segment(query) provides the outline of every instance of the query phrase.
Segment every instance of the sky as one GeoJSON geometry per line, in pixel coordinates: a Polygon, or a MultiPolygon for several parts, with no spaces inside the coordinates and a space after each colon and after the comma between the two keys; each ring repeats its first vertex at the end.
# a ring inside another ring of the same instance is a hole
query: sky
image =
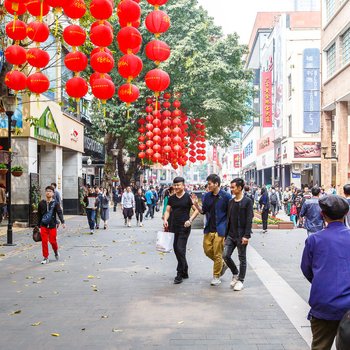
{"type": "Polygon", "coordinates": [[[240,37],[240,42],[243,44],[248,44],[250,36],[254,23],[257,12],[288,11],[293,10],[293,6],[294,0],[245,0],[241,1],[235,0],[198,0],[199,4],[203,6],[208,12],[211,17],[213,17],[216,24],[221,26],[225,34],[237,32],[240,37]]]}

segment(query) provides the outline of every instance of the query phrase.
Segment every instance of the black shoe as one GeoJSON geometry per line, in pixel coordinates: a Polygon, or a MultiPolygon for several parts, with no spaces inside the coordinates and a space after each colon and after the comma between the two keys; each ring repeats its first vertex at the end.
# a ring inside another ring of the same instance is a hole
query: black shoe
{"type": "Polygon", "coordinates": [[[184,272],[182,275],[183,280],[184,279],[188,279],[189,277],[188,272],[184,272]]]}
{"type": "Polygon", "coordinates": [[[174,280],[174,284],[179,284],[183,282],[183,278],[182,275],[177,275],[174,280]]]}
{"type": "Polygon", "coordinates": [[[95,228],[98,229],[99,229],[99,226],[97,224],[95,228]]]}

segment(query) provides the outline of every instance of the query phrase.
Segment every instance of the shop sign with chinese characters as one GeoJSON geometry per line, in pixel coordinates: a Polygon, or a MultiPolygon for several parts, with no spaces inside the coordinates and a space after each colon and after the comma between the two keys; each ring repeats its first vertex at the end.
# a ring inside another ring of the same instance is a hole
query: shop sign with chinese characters
{"type": "Polygon", "coordinates": [[[237,154],[234,154],[233,157],[234,157],[233,161],[233,165],[235,169],[237,169],[241,168],[241,156],[238,152],[237,154]]]}
{"type": "Polygon", "coordinates": [[[262,90],[261,88],[262,94],[262,125],[264,128],[267,127],[272,127],[272,74],[271,70],[266,72],[262,72],[262,90]]]}

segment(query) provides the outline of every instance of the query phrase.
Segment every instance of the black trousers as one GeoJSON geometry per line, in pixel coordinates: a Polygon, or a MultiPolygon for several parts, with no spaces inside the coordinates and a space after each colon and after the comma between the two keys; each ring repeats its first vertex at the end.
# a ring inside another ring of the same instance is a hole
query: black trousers
{"type": "Polygon", "coordinates": [[[247,268],[247,264],[246,253],[247,245],[242,244],[239,238],[235,239],[230,236],[226,236],[223,254],[223,258],[226,264],[231,271],[233,275],[238,275],[238,279],[243,283],[245,278],[247,268]],[[240,262],[240,267],[238,271],[238,269],[231,256],[232,256],[233,252],[237,246],[239,260],[240,262]]]}
{"type": "Polygon", "coordinates": [[[262,220],[263,230],[267,230],[268,224],[267,225],[268,221],[268,215],[269,211],[268,210],[264,210],[261,215],[262,216],[262,220]]]}
{"type": "Polygon", "coordinates": [[[184,274],[188,272],[188,266],[186,258],[187,242],[190,234],[191,228],[179,227],[173,227],[171,231],[174,232],[174,242],[173,246],[175,255],[178,263],[177,266],[177,270],[178,274],[184,274]]]}
{"type": "Polygon", "coordinates": [[[140,222],[144,221],[143,220],[143,212],[136,212],[136,220],[140,222]]]}

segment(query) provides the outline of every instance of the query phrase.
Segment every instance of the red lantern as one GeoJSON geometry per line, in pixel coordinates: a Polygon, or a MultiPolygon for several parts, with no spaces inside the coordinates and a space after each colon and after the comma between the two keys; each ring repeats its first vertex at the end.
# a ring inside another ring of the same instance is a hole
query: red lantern
{"type": "Polygon", "coordinates": [[[68,1],[63,7],[65,15],[73,19],[78,19],[82,17],[83,17],[86,12],[86,6],[84,0],[71,0],[73,1],[68,1]]]}
{"type": "Polygon", "coordinates": [[[86,39],[86,33],[84,29],[78,25],[69,25],[64,29],[63,33],[63,37],[66,43],[71,46],[73,47],[80,46],[84,44],[86,39]]]}
{"type": "MultiPolygon", "coordinates": [[[[129,23],[124,20],[125,19],[119,18],[119,23],[121,27],[125,27],[129,25],[129,23]]],[[[133,21],[131,24],[132,27],[139,28],[141,23],[141,21],[139,18],[137,21],[133,21]]]]}
{"type": "Polygon", "coordinates": [[[6,32],[7,36],[13,40],[18,41],[24,40],[27,36],[27,27],[25,23],[19,20],[15,20],[10,22],[6,25],[6,32]]]}
{"type": "Polygon", "coordinates": [[[107,73],[111,71],[113,69],[114,65],[114,60],[112,56],[105,52],[101,51],[93,55],[90,60],[90,64],[93,69],[97,72],[102,73],[107,73]]]}
{"type": "Polygon", "coordinates": [[[111,81],[112,81],[112,78],[108,75],[109,74],[96,72],[92,74],[91,75],[89,81],[91,87],[96,79],[105,78],[111,81]]]}
{"type": "Polygon", "coordinates": [[[140,159],[144,159],[146,156],[145,152],[140,152],[138,155],[138,156],[140,159]]]}
{"type": "Polygon", "coordinates": [[[90,5],[90,12],[93,17],[100,20],[105,20],[111,17],[113,12],[112,2],[108,0],[92,0],[91,4],[90,5]]]}
{"type": "Polygon", "coordinates": [[[161,33],[165,33],[170,27],[170,19],[168,15],[164,12],[160,10],[155,10],[148,14],[145,21],[145,24],[149,32],[150,32],[157,35],[156,36],[160,35],[161,33]]]}
{"type": "Polygon", "coordinates": [[[154,144],[154,142],[150,140],[146,141],[146,146],[150,148],[152,148],[154,144]]]}
{"type": "Polygon", "coordinates": [[[5,83],[8,88],[16,91],[23,90],[26,88],[27,82],[27,78],[25,74],[17,70],[13,70],[13,71],[8,72],[5,77],[5,83]]]}
{"type": "Polygon", "coordinates": [[[102,51],[102,52],[106,52],[107,53],[113,57],[113,55],[111,51],[106,47],[98,47],[94,49],[93,49],[90,54],[90,58],[91,57],[95,54],[102,51]]]}
{"type": "Polygon", "coordinates": [[[33,74],[28,76],[27,81],[27,86],[30,91],[34,93],[39,94],[43,93],[47,91],[50,85],[49,79],[43,73],[39,72],[33,74]]]}
{"type": "Polygon", "coordinates": [[[147,0],[148,3],[154,6],[161,6],[167,3],[169,1],[167,0],[147,0]]]}
{"type": "Polygon", "coordinates": [[[79,77],[73,77],[66,82],[66,91],[69,96],[73,98],[79,99],[83,97],[87,94],[88,90],[88,85],[86,81],[83,78],[79,77]]]}
{"type": "Polygon", "coordinates": [[[27,60],[30,65],[37,68],[43,68],[49,64],[50,58],[48,52],[38,48],[32,48],[27,51],[26,57],[27,55],[27,60]]]}
{"type": "Polygon", "coordinates": [[[104,102],[108,99],[112,98],[115,92],[115,87],[113,82],[105,78],[95,79],[93,86],[92,84],[92,92],[95,97],[102,100],[104,102]]]}
{"type": "Polygon", "coordinates": [[[28,0],[26,4],[28,12],[33,16],[38,17],[46,16],[49,12],[50,11],[50,7],[42,0],[28,0]]]}
{"type": "Polygon", "coordinates": [[[30,39],[36,42],[44,42],[48,39],[49,35],[49,28],[47,24],[43,22],[38,21],[34,21],[30,23],[29,24],[27,28],[27,34],[30,39]]]}
{"type": "Polygon", "coordinates": [[[22,47],[18,45],[10,45],[5,51],[5,57],[8,62],[13,65],[18,66],[24,64],[27,60],[26,54],[26,50],[22,47]]]}
{"type": "Polygon", "coordinates": [[[171,93],[167,92],[163,94],[163,98],[166,100],[169,100],[171,97],[171,93]]]}
{"type": "Polygon", "coordinates": [[[10,0],[5,0],[4,4],[6,9],[8,13],[12,14],[14,16],[19,16],[23,15],[26,11],[27,9],[25,3],[21,3],[9,1],[10,0]]]}
{"type": "Polygon", "coordinates": [[[170,56],[170,48],[165,42],[158,40],[153,40],[146,45],[145,51],[146,55],[150,60],[154,61],[158,64],[161,62],[166,61],[170,56]]]}
{"type": "Polygon", "coordinates": [[[131,80],[135,78],[141,73],[143,66],[142,60],[139,57],[132,54],[128,54],[121,57],[118,63],[118,71],[121,76],[125,79],[131,80]]]}
{"type": "Polygon", "coordinates": [[[91,28],[90,35],[90,39],[93,44],[97,46],[105,47],[111,45],[113,41],[113,32],[110,27],[104,24],[99,24],[99,25],[92,27],[91,28]]]}
{"type": "Polygon", "coordinates": [[[46,4],[54,8],[62,8],[67,4],[68,0],[45,0],[46,4]]]}
{"type": "Polygon", "coordinates": [[[140,47],[142,43],[142,37],[140,33],[136,28],[132,27],[124,27],[119,31],[117,36],[117,40],[120,50],[124,53],[128,53],[128,50],[132,50],[136,49],[140,47]]]}
{"type": "Polygon", "coordinates": [[[146,74],[145,79],[146,84],[149,89],[159,94],[160,91],[164,91],[165,90],[169,87],[170,83],[170,78],[168,74],[164,71],[160,69],[157,68],[150,71],[146,74]]]}
{"type": "Polygon", "coordinates": [[[147,157],[151,158],[154,153],[154,151],[150,148],[146,150],[146,153],[147,157]]]}
{"type": "Polygon", "coordinates": [[[124,84],[121,86],[120,87],[118,91],[118,95],[120,99],[121,100],[127,104],[132,103],[138,99],[140,92],[139,94],[139,90],[135,85],[128,83],[129,84],[124,84]]]}
{"type": "Polygon", "coordinates": [[[120,21],[120,19],[124,22],[131,23],[139,20],[141,15],[141,9],[139,5],[135,2],[131,0],[122,0],[118,5],[117,10],[117,14],[120,21]]]}
{"type": "Polygon", "coordinates": [[[85,70],[87,66],[88,62],[87,58],[85,54],[79,51],[74,51],[76,52],[72,52],[68,53],[64,59],[64,63],[66,67],[70,70],[74,72],[79,72],[85,70]]]}
{"type": "Polygon", "coordinates": [[[144,142],[146,138],[145,137],[144,135],[140,135],[138,138],[139,143],[140,142],[144,142]]]}
{"type": "Polygon", "coordinates": [[[146,145],[144,144],[139,144],[138,147],[139,150],[144,151],[146,149],[146,145]]]}

